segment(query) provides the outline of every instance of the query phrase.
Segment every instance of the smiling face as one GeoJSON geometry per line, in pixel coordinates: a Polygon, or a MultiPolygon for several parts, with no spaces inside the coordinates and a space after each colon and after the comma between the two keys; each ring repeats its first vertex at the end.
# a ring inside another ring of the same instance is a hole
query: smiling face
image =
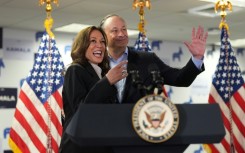
{"type": "Polygon", "coordinates": [[[85,58],[86,56],[87,60],[91,62],[92,63],[97,64],[101,63],[103,59],[105,54],[106,46],[105,39],[100,31],[96,30],[93,30],[90,35],[89,42],[90,40],[90,43],[86,51],[85,58]]]}
{"type": "Polygon", "coordinates": [[[106,20],[103,25],[103,27],[108,39],[108,43],[109,51],[114,50],[120,51],[124,52],[126,48],[128,43],[128,39],[127,26],[125,22],[121,17],[117,16],[113,16],[106,19],[106,20]]]}

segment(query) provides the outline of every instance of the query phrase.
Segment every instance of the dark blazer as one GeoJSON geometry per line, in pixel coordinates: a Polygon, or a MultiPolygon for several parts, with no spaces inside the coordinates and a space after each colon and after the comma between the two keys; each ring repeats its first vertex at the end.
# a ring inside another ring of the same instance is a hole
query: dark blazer
{"type": "Polygon", "coordinates": [[[62,93],[63,103],[65,115],[65,119],[63,127],[63,133],[61,142],[59,150],[60,153],[110,153],[110,150],[107,148],[85,147],[81,147],[70,140],[69,136],[65,132],[65,130],[70,122],[70,121],[81,103],[112,103],[116,97],[117,91],[115,86],[109,84],[109,82],[106,77],[100,79],[93,68],[88,62],[82,66],[77,64],[69,66],[65,74],[65,79],[62,93]]]}
{"type": "MultiPolygon", "coordinates": [[[[62,137],[62,141],[60,147],[63,153],[74,153],[72,152],[81,153],[109,153],[112,151],[108,148],[82,148],[77,145],[69,139],[69,136],[65,132],[66,128],[80,104],[81,103],[119,103],[117,97],[117,91],[114,85],[110,85],[106,77],[104,77],[100,80],[93,68],[88,62],[85,66],[73,65],[69,67],[66,73],[65,78],[65,82],[63,88],[63,97],[64,109],[66,116],[64,127],[64,133],[62,137]]],[[[133,69],[137,69],[141,80],[146,87],[152,84],[152,80],[150,71],[148,69],[150,65],[154,64],[159,68],[160,74],[164,79],[164,83],[172,86],[176,86],[185,87],[191,85],[191,84],[199,73],[201,73],[204,69],[204,65],[201,71],[197,69],[191,59],[183,68],[179,69],[170,67],[163,62],[154,53],[144,52],[137,52],[130,49],[128,51],[128,64],[127,68],[128,72],[129,72],[133,69]]],[[[126,79],[123,98],[121,103],[136,103],[142,96],[142,95],[135,85],[132,82],[132,75],[129,73],[126,79]]]]}
{"type": "MultiPolygon", "coordinates": [[[[202,66],[202,70],[197,69],[191,58],[185,66],[180,69],[171,67],[165,64],[162,60],[157,57],[155,53],[133,51],[133,50],[129,48],[128,55],[128,65],[127,70],[129,73],[132,69],[138,69],[140,78],[144,85],[148,86],[152,84],[152,74],[151,74],[149,69],[150,65],[156,65],[160,71],[160,75],[162,76],[164,80],[164,84],[173,86],[184,87],[190,86],[197,76],[199,74],[203,71],[204,71],[204,65],[202,66]]],[[[134,103],[138,101],[142,96],[142,95],[137,88],[133,85],[132,80],[132,75],[129,74],[126,80],[126,81],[122,103],[134,103]]]]}

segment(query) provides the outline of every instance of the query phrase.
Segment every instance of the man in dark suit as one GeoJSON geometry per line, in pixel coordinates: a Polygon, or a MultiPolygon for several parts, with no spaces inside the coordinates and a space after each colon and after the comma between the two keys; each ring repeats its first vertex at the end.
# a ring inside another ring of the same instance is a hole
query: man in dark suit
{"type": "Polygon", "coordinates": [[[207,34],[202,27],[198,27],[197,32],[193,27],[192,36],[192,42],[184,42],[187,47],[191,53],[192,56],[188,63],[181,69],[173,68],[167,65],[153,53],[145,52],[139,52],[135,51],[131,48],[127,47],[128,43],[127,25],[123,18],[117,15],[113,14],[107,16],[101,21],[100,26],[105,32],[107,36],[108,42],[108,49],[110,64],[111,68],[115,66],[119,63],[124,60],[128,60],[127,69],[129,73],[128,77],[123,79],[119,81],[116,85],[118,92],[118,97],[116,101],[119,103],[134,103],[138,101],[142,96],[142,94],[134,84],[132,81],[132,76],[130,73],[132,67],[138,71],[142,85],[146,87],[152,84],[151,74],[149,70],[149,65],[154,65],[158,68],[160,72],[160,76],[164,79],[164,83],[173,86],[187,87],[193,82],[197,75],[204,71],[204,66],[203,61],[205,50],[206,44],[207,34]]]}

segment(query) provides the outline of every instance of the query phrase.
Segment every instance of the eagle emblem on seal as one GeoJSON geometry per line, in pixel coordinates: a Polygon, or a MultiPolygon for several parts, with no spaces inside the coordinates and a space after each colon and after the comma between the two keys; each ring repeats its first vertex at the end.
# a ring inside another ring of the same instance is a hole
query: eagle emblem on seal
{"type": "Polygon", "coordinates": [[[160,126],[164,119],[165,115],[165,111],[161,113],[152,113],[150,114],[145,111],[146,118],[147,120],[150,124],[150,126],[146,125],[146,123],[144,123],[145,127],[145,128],[149,129],[147,128],[152,128],[156,129],[160,127],[162,128],[164,128],[160,126]]]}

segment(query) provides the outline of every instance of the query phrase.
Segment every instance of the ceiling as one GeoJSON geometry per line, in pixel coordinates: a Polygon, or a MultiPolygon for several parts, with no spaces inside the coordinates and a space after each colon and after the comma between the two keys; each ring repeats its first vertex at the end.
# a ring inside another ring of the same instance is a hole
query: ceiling
{"type": "MultiPolygon", "coordinates": [[[[203,26],[207,30],[211,28],[217,28],[220,22],[221,18],[219,15],[215,17],[206,17],[188,13],[188,9],[205,5],[210,4],[214,6],[214,3],[210,3],[196,0],[151,0],[151,10],[145,9],[145,17],[146,23],[145,28],[147,32],[146,34],[149,40],[155,40],[184,41],[191,39],[191,35],[192,27],[203,26]]],[[[139,21],[138,8],[135,10],[132,9],[132,4],[133,0],[59,0],[59,6],[57,7],[52,2],[52,9],[53,7],[52,15],[54,22],[53,28],[59,27],[73,23],[80,23],[92,25],[98,25],[100,21],[105,15],[113,13],[124,17],[128,25],[128,28],[137,30],[137,26],[139,21]]],[[[0,0],[0,27],[26,29],[40,31],[44,31],[43,22],[46,17],[45,6],[39,6],[38,0],[0,0]]],[[[244,32],[245,22],[244,18],[245,12],[245,7],[241,11],[237,12],[233,11],[227,15],[227,22],[230,28],[230,39],[241,39],[245,38],[245,30],[244,32]]],[[[211,35],[210,32],[207,42],[209,45],[220,41],[220,35],[211,35]]],[[[213,7],[206,10],[214,14],[213,7]]],[[[245,48],[245,41],[243,44],[245,48]]]]}

